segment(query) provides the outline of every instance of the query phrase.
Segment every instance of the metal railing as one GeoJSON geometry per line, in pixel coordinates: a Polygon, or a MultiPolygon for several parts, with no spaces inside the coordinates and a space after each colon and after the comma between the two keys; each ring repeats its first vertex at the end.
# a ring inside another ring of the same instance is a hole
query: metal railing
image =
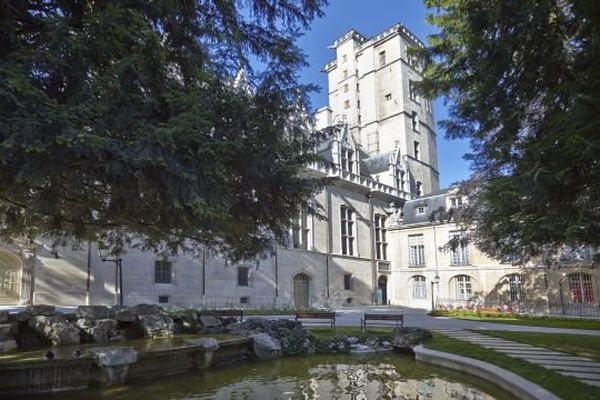
{"type": "Polygon", "coordinates": [[[457,299],[437,298],[435,306],[435,310],[468,310],[477,312],[483,309],[494,309],[499,312],[503,313],[536,316],[560,316],[586,318],[600,318],[600,304],[596,303],[547,303],[543,301],[533,302],[508,302],[504,303],[496,301],[489,301],[476,298],[466,299],[457,299]]]}

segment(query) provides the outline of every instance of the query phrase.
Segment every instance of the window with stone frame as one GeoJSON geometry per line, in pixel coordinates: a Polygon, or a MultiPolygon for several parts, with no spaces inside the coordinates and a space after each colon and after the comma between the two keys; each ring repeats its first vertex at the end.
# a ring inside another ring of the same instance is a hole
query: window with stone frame
{"type": "Polygon", "coordinates": [[[414,111],[413,111],[411,115],[411,126],[414,132],[419,132],[419,124],[418,113],[414,111]]]}
{"type": "Polygon", "coordinates": [[[472,284],[471,277],[467,275],[457,275],[454,279],[455,291],[456,299],[461,300],[470,300],[473,295],[472,288],[472,284]]]}
{"type": "Polygon", "coordinates": [[[414,81],[410,80],[409,81],[409,98],[414,101],[418,103],[419,103],[419,95],[416,89],[416,85],[414,81]]]}
{"type": "Polygon", "coordinates": [[[154,281],[155,283],[170,284],[172,283],[172,262],[168,260],[155,260],[155,272],[154,281]]]}
{"type": "Polygon", "coordinates": [[[415,184],[416,193],[414,193],[418,196],[422,196],[423,194],[423,190],[422,186],[423,186],[421,181],[416,181],[415,184]]]}
{"type": "Polygon", "coordinates": [[[398,190],[403,190],[405,189],[406,179],[406,173],[403,169],[399,168],[396,168],[396,186],[398,190]]]}
{"type": "Polygon", "coordinates": [[[376,258],[379,260],[387,260],[387,245],[388,247],[387,238],[387,231],[386,224],[387,216],[380,214],[375,214],[375,230],[376,252],[376,258]]]}
{"type": "Polygon", "coordinates": [[[417,235],[408,235],[409,253],[409,266],[425,266],[425,252],[424,239],[422,233],[417,235]]]}
{"type": "Polygon", "coordinates": [[[379,54],[379,66],[380,68],[385,66],[386,64],[386,53],[385,51],[381,51],[379,54]]]}
{"type": "Polygon", "coordinates": [[[353,210],[346,205],[342,205],[340,208],[341,239],[341,246],[342,254],[347,255],[354,255],[355,239],[355,214],[353,210]]]}
{"type": "Polygon", "coordinates": [[[352,290],[352,274],[345,274],[344,277],[344,290],[352,290]]]}
{"type": "Polygon", "coordinates": [[[342,147],[341,154],[341,166],[342,170],[350,172],[354,172],[355,162],[355,153],[353,150],[346,147],[342,147]]]}
{"type": "Polygon", "coordinates": [[[450,241],[452,241],[455,246],[450,249],[450,261],[451,265],[464,265],[469,264],[468,248],[468,244],[466,240],[466,236],[461,232],[455,231],[451,231],[449,236],[450,241]]]}
{"type": "Polygon", "coordinates": [[[510,302],[519,302],[523,301],[523,290],[522,283],[523,277],[519,274],[511,274],[507,276],[508,280],[508,295],[510,302]]]}
{"type": "Polygon", "coordinates": [[[427,297],[427,291],[426,280],[425,276],[417,275],[412,277],[413,289],[413,298],[416,299],[426,299],[427,297]]]}
{"type": "Polygon", "coordinates": [[[594,303],[594,296],[592,278],[591,274],[580,273],[577,273],[569,275],[569,285],[570,295],[572,303],[585,304],[589,304],[594,303]]]}
{"type": "Polygon", "coordinates": [[[298,217],[293,220],[292,229],[292,247],[297,249],[310,250],[310,245],[309,247],[311,229],[310,228],[310,217],[306,210],[301,210],[298,215],[298,217]]]}
{"type": "Polygon", "coordinates": [[[238,286],[246,287],[249,286],[249,267],[238,267],[238,286]]]}

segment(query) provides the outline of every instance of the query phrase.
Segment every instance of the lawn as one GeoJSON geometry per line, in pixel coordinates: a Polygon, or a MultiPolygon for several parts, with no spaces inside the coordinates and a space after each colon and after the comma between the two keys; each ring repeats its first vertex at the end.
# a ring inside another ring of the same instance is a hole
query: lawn
{"type": "Polygon", "coordinates": [[[445,311],[437,310],[429,314],[433,316],[439,316],[450,317],[459,319],[504,324],[535,326],[558,328],[580,329],[591,330],[600,330],[600,320],[551,317],[536,317],[505,313],[485,313],[479,314],[473,311],[463,310],[449,310],[445,311]]]}
{"type": "Polygon", "coordinates": [[[503,331],[495,331],[479,330],[478,333],[529,344],[554,350],[593,359],[600,362],[600,336],[578,335],[543,333],[515,332],[503,331]]]}
{"type": "Polygon", "coordinates": [[[435,350],[456,354],[488,362],[510,371],[543,387],[552,392],[563,399],[585,400],[600,399],[600,389],[584,384],[574,378],[563,376],[554,371],[533,364],[520,359],[510,357],[506,355],[468,342],[455,339],[436,333],[432,339],[426,342],[425,347],[435,350]]]}

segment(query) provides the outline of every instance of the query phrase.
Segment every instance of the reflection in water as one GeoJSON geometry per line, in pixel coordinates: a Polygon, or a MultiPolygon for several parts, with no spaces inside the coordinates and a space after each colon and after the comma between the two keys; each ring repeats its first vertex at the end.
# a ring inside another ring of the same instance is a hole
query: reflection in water
{"type": "Polygon", "coordinates": [[[485,382],[449,371],[416,363],[412,357],[390,353],[383,355],[356,357],[345,355],[324,355],[286,358],[267,362],[252,362],[233,368],[214,370],[109,388],[44,396],[39,398],[69,400],[86,398],[95,399],[126,400],[136,399],[153,400],[227,400],[231,399],[258,400],[317,400],[343,399],[370,400],[374,399],[393,400],[435,400],[452,399],[465,400],[514,399],[505,393],[489,387],[485,382]]]}

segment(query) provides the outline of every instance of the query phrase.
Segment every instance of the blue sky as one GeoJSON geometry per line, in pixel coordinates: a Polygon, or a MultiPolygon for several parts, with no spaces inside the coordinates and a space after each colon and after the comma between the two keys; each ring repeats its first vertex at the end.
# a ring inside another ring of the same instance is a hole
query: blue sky
{"type": "MultiPolygon", "coordinates": [[[[298,40],[298,45],[306,53],[310,66],[302,71],[301,78],[303,82],[317,83],[321,88],[321,92],[311,95],[312,108],[316,109],[327,104],[327,87],[326,74],[320,72],[325,63],[334,58],[334,51],[327,48],[333,41],[346,32],[353,28],[368,37],[375,35],[397,23],[402,23],[422,40],[425,41],[428,34],[435,32],[435,28],[426,23],[425,18],[427,11],[423,4],[422,0],[331,0],[329,7],[325,10],[326,15],[322,18],[313,22],[311,30],[298,40]]],[[[469,177],[469,163],[463,159],[463,155],[469,151],[469,145],[467,141],[459,140],[445,140],[443,130],[437,127],[439,159],[440,187],[446,187],[456,181],[469,177]]],[[[441,99],[437,99],[434,104],[436,120],[446,119],[447,111],[441,99]]]]}

